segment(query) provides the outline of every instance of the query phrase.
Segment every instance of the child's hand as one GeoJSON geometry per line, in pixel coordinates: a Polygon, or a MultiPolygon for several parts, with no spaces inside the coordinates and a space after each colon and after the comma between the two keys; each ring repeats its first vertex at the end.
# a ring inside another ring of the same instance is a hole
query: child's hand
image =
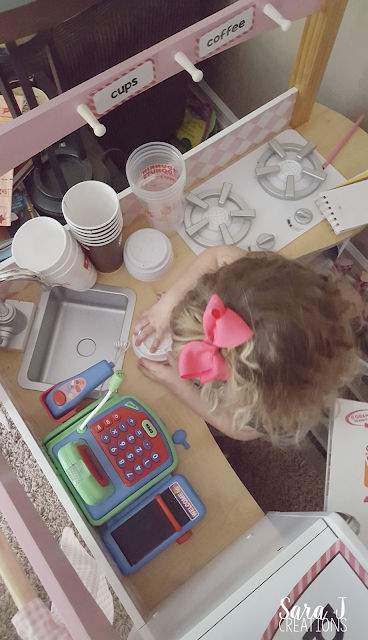
{"type": "Polygon", "coordinates": [[[155,332],[155,336],[150,351],[151,353],[155,353],[169,327],[171,308],[168,308],[163,297],[160,301],[151,307],[139,314],[133,332],[136,337],[135,343],[138,346],[150,335],[155,332]]]}
{"type": "Polygon", "coordinates": [[[137,366],[140,372],[146,377],[161,384],[174,393],[177,392],[179,387],[186,382],[180,378],[177,364],[173,357],[171,352],[167,352],[168,363],[161,363],[152,361],[146,358],[139,358],[137,366]]]}
{"type": "Polygon", "coordinates": [[[170,319],[173,308],[177,305],[184,296],[186,292],[194,287],[201,275],[213,271],[217,271],[220,266],[238,259],[244,256],[246,252],[238,247],[231,245],[221,245],[207,249],[197,256],[184,272],[162,297],[157,303],[139,315],[135,326],[133,332],[136,337],[136,345],[138,346],[150,335],[155,332],[154,340],[150,350],[151,353],[155,353],[158,347],[169,327],[170,319]]]}

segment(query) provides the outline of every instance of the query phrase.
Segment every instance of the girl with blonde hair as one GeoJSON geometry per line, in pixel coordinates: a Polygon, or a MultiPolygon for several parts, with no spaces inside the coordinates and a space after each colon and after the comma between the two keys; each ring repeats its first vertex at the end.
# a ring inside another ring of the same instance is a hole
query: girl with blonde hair
{"type": "Polygon", "coordinates": [[[322,412],[332,406],[339,390],[357,371],[357,358],[354,336],[350,322],[349,303],[344,301],[337,284],[331,277],[317,273],[308,267],[275,254],[258,252],[248,253],[237,247],[221,245],[207,250],[198,256],[186,271],[155,305],[139,315],[134,331],[137,345],[154,332],[153,353],[169,327],[174,341],[167,365],[140,358],[138,368],[147,377],[161,383],[188,405],[194,412],[226,435],[239,440],[250,440],[263,435],[274,441],[288,440],[297,441],[320,419],[322,412]]]}

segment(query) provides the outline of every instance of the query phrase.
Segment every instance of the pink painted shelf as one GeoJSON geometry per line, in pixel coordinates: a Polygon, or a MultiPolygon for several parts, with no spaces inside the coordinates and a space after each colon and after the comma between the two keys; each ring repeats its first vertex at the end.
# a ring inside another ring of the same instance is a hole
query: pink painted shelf
{"type": "MultiPolygon", "coordinates": [[[[174,56],[178,51],[182,51],[193,64],[278,26],[261,12],[265,3],[260,1],[238,0],[239,1],[98,75],[1,127],[0,134],[1,153],[0,158],[0,175],[86,124],[76,109],[81,104],[87,104],[96,116],[105,113],[152,86],[182,71],[174,56]]],[[[285,18],[294,21],[318,11],[323,4],[323,0],[274,0],[273,4],[285,18]]]]}

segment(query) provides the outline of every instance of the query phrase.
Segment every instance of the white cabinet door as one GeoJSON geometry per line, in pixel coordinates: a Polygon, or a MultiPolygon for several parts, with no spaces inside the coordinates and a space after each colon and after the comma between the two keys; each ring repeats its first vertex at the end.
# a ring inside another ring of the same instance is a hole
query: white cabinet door
{"type": "Polygon", "coordinates": [[[249,639],[254,640],[280,640],[289,636],[296,640],[320,638],[324,640],[367,640],[366,613],[368,606],[368,574],[345,546],[330,529],[327,529],[303,548],[286,564],[272,575],[241,603],[230,612],[201,637],[205,640],[249,639]],[[288,618],[280,622],[280,614],[288,618]],[[315,619],[319,615],[323,619],[315,619]]]}

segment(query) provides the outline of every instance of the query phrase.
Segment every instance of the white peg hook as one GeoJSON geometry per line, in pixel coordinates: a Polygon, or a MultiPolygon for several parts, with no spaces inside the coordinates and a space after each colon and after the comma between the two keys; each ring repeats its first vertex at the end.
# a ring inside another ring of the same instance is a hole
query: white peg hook
{"type": "Polygon", "coordinates": [[[103,136],[106,132],[106,127],[98,121],[98,120],[93,114],[87,105],[81,104],[77,107],[77,111],[81,117],[85,120],[86,123],[90,125],[93,130],[94,134],[98,137],[103,136]]]}
{"type": "Polygon", "coordinates": [[[275,22],[281,27],[282,31],[288,31],[292,25],[291,21],[284,18],[279,12],[272,4],[268,3],[263,7],[263,13],[275,22]]]}
{"type": "Polygon", "coordinates": [[[194,82],[200,82],[203,78],[203,72],[195,67],[189,59],[183,52],[180,51],[175,54],[175,61],[185,70],[189,73],[192,78],[194,82]]]}

